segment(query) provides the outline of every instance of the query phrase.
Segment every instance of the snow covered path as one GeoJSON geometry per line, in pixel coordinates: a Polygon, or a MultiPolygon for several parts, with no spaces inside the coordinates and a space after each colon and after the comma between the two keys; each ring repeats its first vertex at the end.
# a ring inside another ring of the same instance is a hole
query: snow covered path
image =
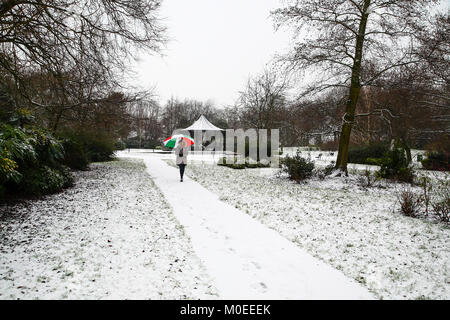
{"type": "Polygon", "coordinates": [[[346,277],[339,271],[322,262],[280,235],[237,209],[219,200],[218,196],[207,190],[196,182],[186,177],[184,182],[180,183],[177,169],[169,166],[156,155],[135,155],[127,153],[122,156],[143,158],[149,173],[156,184],[169,201],[177,218],[185,228],[187,235],[191,238],[194,249],[206,267],[222,299],[373,299],[372,295],[355,281],[346,277]]]}
{"type": "Polygon", "coordinates": [[[189,239],[173,214],[165,198],[146,173],[143,161],[127,160],[91,164],[91,170],[76,173],[77,180],[75,186],[60,193],[33,200],[28,200],[13,204],[1,204],[0,209],[0,300],[23,299],[174,299],[218,299],[211,279],[195,253],[189,239]]]}

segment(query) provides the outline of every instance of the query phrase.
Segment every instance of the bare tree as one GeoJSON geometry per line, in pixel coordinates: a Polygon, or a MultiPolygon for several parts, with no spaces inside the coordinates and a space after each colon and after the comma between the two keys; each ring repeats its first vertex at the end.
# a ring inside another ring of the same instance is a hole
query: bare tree
{"type": "Polygon", "coordinates": [[[286,104],[286,91],[288,87],[288,82],[286,78],[281,76],[274,71],[266,68],[262,74],[250,78],[244,91],[240,92],[239,98],[237,104],[242,113],[242,121],[245,126],[250,128],[265,129],[271,129],[280,123],[279,117],[286,104]]]}
{"type": "Polygon", "coordinates": [[[235,104],[230,106],[226,106],[223,110],[221,115],[221,119],[223,122],[222,128],[236,129],[241,128],[243,127],[242,120],[241,110],[238,106],[238,105],[235,104]]]}
{"type": "Polygon", "coordinates": [[[214,105],[211,101],[203,102],[191,99],[180,100],[173,97],[168,100],[162,112],[162,116],[161,123],[164,129],[164,134],[168,135],[172,134],[174,130],[184,128],[189,126],[197,120],[202,114],[211,121],[218,124],[224,124],[223,115],[214,105]]]}
{"type": "Polygon", "coordinates": [[[131,116],[132,120],[132,130],[136,132],[138,140],[138,146],[142,148],[142,141],[144,140],[154,145],[161,138],[162,134],[162,127],[160,123],[161,113],[160,106],[158,102],[154,100],[149,97],[136,101],[128,105],[128,112],[131,116]]]}
{"type": "Polygon", "coordinates": [[[108,0],[6,0],[0,2],[0,72],[9,75],[16,84],[16,91],[29,103],[39,108],[50,109],[57,109],[57,114],[62,115],[67,108],[85,106],[108,98],[109,93],[122,87],[121,75],[127,68],[128,59],[140,50],[148,50],[158,52],[165,40],[164,36],[165,30],[157,16],[161,1],[157,0],[140,0],[134,1],[108,0]],[[39,88],[35,86],[37,75],[42,76],[42,80],[48,81],[54,94],[49,94],[47,90],[36,94],[39,88]]]}
{"type": "Polygon", "coordinates": [[[367,133],[373,138],[380,138],[384,140],[397,140],[407,152],[408,157],[411,161],[410,147],[421,147],[438,136],[449,133],[450,114],[449,93],[447,86],[430,81],[429,73],[420,66],[411,66],[391,73],[382,81],[377,81],[376,85],[364,88],[362,96],[358,103],[357,111],[355,116],[357,120],[355,128],[367,133]]]}
{"type": "Polygon", "coordinates": [[[305,100],[293,101],[289,104],[283,117],[284,124],[281,128],[281,132],[280,137],[286,141],[285,145],[291,146],[300,144],[304,145],[309,143],[310,138],[314,137],[316,141],[320,143],[321,138],[325,136],[332,137],[333,141],[337,140],[337,133],[342,115],[343,99],[344,95],[341,88],[338,88],[319,98],[312,100],[305,100]]]}
{"type": "Polygon", "coordinates": [[[300,39],[290,54],[283,57],[292,68],[310,71],[320,71],[320,77],[304,92],[315,93],[336,87],[348,88],[348,96],[343,117],[336,168],[346,172],[350,138],[355,119],[356,108],[362,87],[370,85],[375,81],[394,69],[423,61],[424,54],[419,55],[421,44],[416,35],[421,32],[426,34],[431,21],[430,6],[437,3],[437,0],[334,0],[328,1],[311,0],[289,1],[287,6],[273,12],[278,25],[289,24],[294,26],[300,39]],[[364,75],[365,61],[377,62],[372,65],[374,69],[368,77],[364,75]]]}

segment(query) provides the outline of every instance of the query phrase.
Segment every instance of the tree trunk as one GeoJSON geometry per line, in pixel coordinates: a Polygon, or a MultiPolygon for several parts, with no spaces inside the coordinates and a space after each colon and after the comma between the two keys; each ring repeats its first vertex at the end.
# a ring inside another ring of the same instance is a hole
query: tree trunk
{"type": "Polygon", "coordinates": [[[401,145],[405,152],[406,158],[409,165],[412,162],[412,158],[411,149],[408,144],[407,139],[403,138],[401,138],[400,141],[401,145]]]}
{"type": "Polygon", "coordinates": [[[370,87],[366,87],[364,91],[366,97],[367,109],[367,113],[369,114],[367,118],[367,125],[368,139],[368,143],[370,143],[373,141],[372,132],[372,127],[371,116],[372,106],[370,92],[370,87]]]}
{"type": "Polygon", "coordinates": [[[356,39],[355,56],[352,68],[351,83],[349,93],[349,98],[346,104],[345,114],[343,118],[343,123],[340,137],[338,154],[335,168],[347,173],[348,152],[352,127],[353,125],[356,107],[361,88],[360,80],[361,70],[361,64],[363,55],[363,51],[366,28],[369,14],[368,9],[372,0],[365,0],[358,32],[358,35],[356,39]]]}
{"type": "Polygon", "coordinates": [[[52,128],[52,133],[55,134],[58,128],[60,119],[62,115],[62,110],[60,110],[57,114],[54,122],[52,128]]]}
{"type": "Polygon", "coordinates": [[[410,147],[406,144],[405,143],[405,148],[406,156],[408,164],[411,164],[412,162],[412,156],[410,147]]]}

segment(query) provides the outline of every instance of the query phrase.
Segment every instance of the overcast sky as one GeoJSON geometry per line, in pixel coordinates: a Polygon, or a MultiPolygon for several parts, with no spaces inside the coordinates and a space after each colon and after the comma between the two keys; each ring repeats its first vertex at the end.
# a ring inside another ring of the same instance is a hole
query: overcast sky
{"type": "Polygon", "coordinates": [[[163,0],[161,16],[165,18],[165,24],[168,28],[168,35],[171,39],[166,48],[164,57],[154,56],[142,56],[137,68],[139,85],[145,88],[155,87],[162,103],[172,96],[182,99],[191,98],[203,101],[210,99],[219,107],[233,103],[236,99],[239,91],[243,89],[249,76],[261,72],[265,64],[269,62],[275,53],[284,51],[290,39],[286,32],[275,32],[270,15],[270,11],[281,6],[281,0],[163,0]]]}
{"type": "MultiPolygon", "coordinates": [[[[164,57],[143,55],[136,69],[138,71],[137,82],[141,87],[147,89],[156,87],[156,92],[159,96],[159,101],[163,104],[172,96],[182,99],[189,98],[202,101],[211,100],[219,107],[233,104],[238,96],[238,92],[244,89],[248,77],[261,72],[266,64],[273,58],[274,54],[286,52],[291,35],[285,30],[275,32],[270,14],[272,10],[282,6],[283,1],[279,0],[163,0],[160,16],[164,18],[164,23],[168,28],[168,35],[171,39],[164,51],[164,57]]],[[[441,0],[441,10],[449,10],[450,0],[441,0]]]]}

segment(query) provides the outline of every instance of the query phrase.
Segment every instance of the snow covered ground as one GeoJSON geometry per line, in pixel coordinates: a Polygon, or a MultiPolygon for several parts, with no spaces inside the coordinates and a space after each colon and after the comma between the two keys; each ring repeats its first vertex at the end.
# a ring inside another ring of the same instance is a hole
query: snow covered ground
{"type": "MultiPolygon", "coordinates": [[[[280,157],[292,156],[296,154],[298,148],[301,151],[302,157],[308,158],[315,162],[316,167],[323,168],[335,162],[337,158],[337,151],[328,151],[308,150],[308,147],[303,147],[297,148],[293,147],[285,147],[281,156],[280,157]]],[[[231,157],[233,153],[227,152],[195,151],[190,153],[188,160],[205,163],[217,163],[222,156],[226,155],[231,157]]],[[[117,153],[124,156],[128,154],[138,154],[142,156],[150,156],[168,160],[173,159],[174,155],[171,152],[152,149],[127,149],[117,153]]],[[[348,168],[349,172],[361,172],[366,170],[373,171],[379,170],[380,166],[361,164],[349,163],[348,168]]],[[[416,168],[422,168],[421,163],[417,161],[417,155],[422,155],[426,152],[423,150],[411,150],[413,160],[412,165],[416,168]]]]}
{"type": "MultiPolygon", "coordinates": [[[[299,185],[275,175],[278,170],[271,168],[235,170],[215,165],[219,155],[190,154],[186,175],[191,176],[182,184],[178,182],[175,169],[167,167],[162,160],[173,164],[173,154],[119,151],[119,156],[144,158],[147,164],[156,164],[146,169],[142,161],[129,159],[92,165],[93,171],[78,172],[76,186],[61,193],[11,206],[0,205],[0,299],[185,299],[318,297],[321,292],[314,284],[326,287],[340,282],[346,288],[344,298],[350,296],[369,297],[361,287],[365,287],[379,299],[450,299],[450,225],[435,221],[405,217],[396,211],[396,192],[403,186],[391,185],[386,188],[361,188],[356,183],[356,174],[346,178],[311,179],[308,183],[299,185]],[[206,199],[198,216],[195,205],[183,210],[183,204],[163,197],[188,189],[194,193],[201,189],[200,198],[206,199]],[[298,287],[291,283],[294,278],[309,289],[299,296],[298,287]],[[315,270],[330,277],[331,281],[322,281],[313,274],[315,270]],[[294,276],[274,276],[273,270],[284,270],[294,276]],[[211,209],[218,217],[212,221],[204,213],[211,209]],[[233,259],[233,263],[220,263],[219,257],[233,259]],[[252,239],[257,234],[267,234],[268,244],[260,237],[252,239]],[[246,292],[232,291],[232,285],[245,288],[246,292]],[[219,216],[225,206],[230,215],[219,216]],[[172,170],[169,176],[162,174],[167,168],[172,170]],[[152,172],[155,183],[146,172],[152,172]],[[229,283],[223,279],[240,280],[229,283]],[[300,266],[305,272],[296,273],[300,266]],[[222,246],[219,251],[210,250],[222,246]]],[[[355,171],[366,167],[355,166],[355,171]]]]}
{"type": "Polygon", "coordinates": [[[165,196],[169,199],[175,215],[185,227],[186,232],[191,238],[194,249],[204,263],[209,273],[216,284],[221,299],[372,299],[373,297],[365,288],[339,271],[322,262],[280,235],[234,207],[219,200],[217,196],[189,178],[182,183],[179,180],[179,174],[176,168],[171,167],[159,158],[151,155],[134,154],[134,156],[143,157],[149,173],[165,196]]]}
{"type": "MultiPolygon", "coordinates": [[[[317,166],[323,167],[331,163],[336,161],[338,152],[336,151],[329,151],[311,150],[307,147],[283,147],[283,153],[281,157],[288,155],[292,156],[296,154],[297,150],[299,150],[303,157],[310,158],[315,162],[317,166]]],[[[424,150],[411,149],[411,155],[413,160],[412,163],[413,167],[418,168],[422,168],[421,162],[416,161],[418,155],[424,156],[425,152],[424,150]]],[[[349,163],[347,168],[350,170],[365,170],[366,168],[372,171],[379,168],[378,166],[368,165],[364,165],[349,163]]]]}
{"type": "Polygon", "coordinates": [[[174,216],[168,203],[146,173],[144,164],[139,160],[124,160],[105,163],[92,164],[92,171],[76,173],[77,179],[75,187],[39,200],[27,201],[12,206],[0,205],[0,299],[216,299],[217,293],[212,281],[201,262],[194,253],[190,240],[174,216]]]}
{"type": "MultiPolygon", "coordinates": [[[[221,200],[248,214],[279,233],[301,248],[359,282],[381,299],[450,299],[450,230],[448,224],[420,219],[406,217],[397,212],[396,193],[403,187],[399,185],[391,185],[387,188],[372,188],[366,189],[358,186],[356,182],[357,176],[351,175],[347,178],[329,178],[322,181],[314,179],[305,184],[297,184],[274,175],[275,169],[255,169],[235,170],[215,165],[211,162],[190,161],[185,173],[190,177],[218,195],[221,200]]],[[[165,160],[172,164],[173,160],[165,160]]]]}

